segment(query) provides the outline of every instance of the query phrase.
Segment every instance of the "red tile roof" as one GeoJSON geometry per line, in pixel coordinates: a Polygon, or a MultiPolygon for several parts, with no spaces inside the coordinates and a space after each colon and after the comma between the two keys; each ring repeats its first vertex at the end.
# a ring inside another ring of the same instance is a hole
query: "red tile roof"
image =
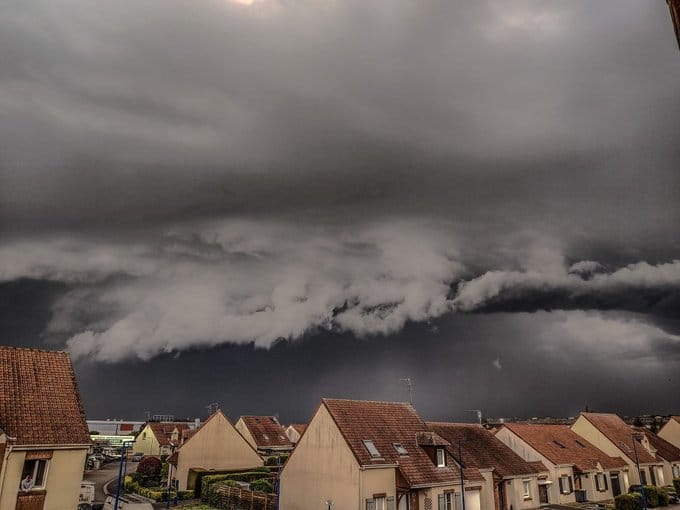
{"type": "Polygon", "coordinates": [[[293,449],[293,444],[285,433],[285,430],[274,416],[241,416],[241,418],[253,437],[258,448],[286,448],[293,449]]]}
{"type": "Polygon", "coordinates": [[[442,422],[427,422],[428,427],[451,443],[449,451],[454,458],[458,458],[458,443],[461,442],[461,454],[463,465],[467,467],[474,467],[484,469],[492,468],[501,478],[536,474],[539,470],[532,466],[503,443],[491,433],[479,425],[475,424],[448,423],[442,422]]]}
{"type": "Polygon", "coordinates": [[[302,435],[306,429],[307,428],[307,424],[292,424],[289,426],[294,428],[298,434],[302,435]]]}
{"type": "MultiPolygon", "coordinates": [[[[327,409],[358,462],[361,466],[392,465],[399,470],[409,487],[414,487],[452,483],[460,483],[458,468],[449,458],[446,467],[437,467],[428,450],[433,450],[432,446],[419,446],[417,438],[420,433],[431,433],[428,437],[436,439],[412,406],[407,403],[323,399],[322,403],[327,409]],[[363,441],[371,441],[379,453],[379,459],[372,456],[363,441]],[[400,455],[394,444],[400,444],[406,451],[406,455],[400,455]]],[[[482,481],[483,477],[477,469],[471,468],[464,471],[465,479],[473,481],[482,481]]]]}
{"type": "Polygon", "coordinates": [[[190,429],[190,424],[187,422],[148,422],[148,425],[154,435],[161,446],[177,446],[181,443],[181,439],[184,431],[190,429]],[[178,437],[176,441],[172,441],[172,434],[176,428],[178,431],[178,437]]]}
{"type": "Polygon", "coordinates": [[[0,427],[8,436],[16,438],[16,443],[22,445],[73,444],[87,444],[91,442],[76,379],[68,353],[61,351],[51,351],[10,347],[0,347],[0,427]]]}
{"type": "Polygon", "coordinates": [[[656,450],[656,456],[668,462],[680,462],[680,449],[676,447],[672,444],[655,434],[650,430],[643,427],[635,427],[634,429],[637,431],[645,434],[652,448],[656,450]]]}
{"type": "Polygon", "coordinates": [[[549,470],[542,461],[527,461],[527,463],[537,472],[535,473],[540,473],[549,472],[549,470]]]}
{"type": "Polygon", "coordinates": [[[543,425],[508,423],[504,425],[554,464],[570,464],[580,471],[592,471],[597,469],[598,462],[605,469],[611,469],[624,467],[628,464],[620,457],[611,457],[584,439],[573,431],[566,425],[543,425]]]}
{"type": "MultiPolygon", "coordinates": [[[[633,440],[632,436],[633,432],[632,428],[627,424],[618,416],[614,414],[604,413],[584,413],[580,414],[587,420],[615,445],[625,456],[634,461],[635,459],[633,440]]],[[[635,446],[640,463],[646,464],[653,463],[657,463],[657,459],[648,452],[641,444],[637,443],[635,446]]]]}

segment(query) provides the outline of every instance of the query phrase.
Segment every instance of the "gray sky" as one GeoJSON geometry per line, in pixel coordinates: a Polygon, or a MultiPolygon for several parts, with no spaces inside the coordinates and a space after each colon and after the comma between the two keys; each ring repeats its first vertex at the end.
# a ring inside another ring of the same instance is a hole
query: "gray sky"
{"type": "Polygon", "coordinates": [[[0,325],[7,344],[69,349],[74,356],[89,415],[139,417],[145,410],[200,416],[205,404],[218,399],[231,414],[279,412],[284,420],[304,420],[322,396],[405,399],[397,379],[410,375],[416,383],[419,409],[429,418],[463,418],[471,406],[499,415],[573,414],[586,405],[616,412],[678,412],[677,375],[680,364],[680,123],[680,65],[665,1],[536,1],[276,0],[53,2],[6,0],[0,7],[0,325]],[[150,391],[114,404],[116,392],[142,386],[150,391]],[[640,378],[621,394],[622,373],[640,378]]]}

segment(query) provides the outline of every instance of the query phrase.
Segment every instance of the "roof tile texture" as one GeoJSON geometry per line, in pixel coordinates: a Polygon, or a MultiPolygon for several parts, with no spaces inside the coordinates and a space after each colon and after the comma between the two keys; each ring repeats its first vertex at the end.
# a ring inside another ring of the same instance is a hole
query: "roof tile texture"
{"type": "Polygon", "coordinates": [[[178,446],[181,442],[184,431],[189,430],[191,425],[187,422],[149,422],[148,424],[160,445],[161,446],[178,446]],[[175,429],[179,430],[178,431],[177,441],[172,441],[172,434],[175,429]]]}
{"type": "Polygon", "coordinates": [[[627,466],[626,462],[621,457],[611,457],[584,439],[573,431],[566,425],[543,425],[508,423],[504,425],[521,438],[533,448],[555,464],[573,464],[579,471],[592,471],[597,469],[598,461],[604,469],[613,469],[627,466]]]}
{"type": "Polygon", "coordinates": [[[253,437],[258,448],[280,448],[284,447],[293,448],[293,444],[285,433],[285,430],[274,416],[241,416],[241,418],[253,437]]]}
{"type": "MultiPolygon", "coordinates": [[[[582,416],[586,419],[622,451],[625,455],[634,460],[633,429],[627,424],[618,416],[614,414],[602,413],[582,413],[582,416]]],[[[635,443],[635,449],[637,452],[640,463],[654,463],[658,461],[639,443],[635,443]]]]}
{"type": "Polygon", "coordinates": [[[656,451],[657,456],[669,462],[676,462],[680,461],[680,449],[676,447],[672,444],[655,434],[650,430],[643,427],[636,427],[635,430],[645,434],[650,444],[656,451]]]}
{"type": "Polygon", "coordinates": [[[458,458],[458,443],[461,442],[461,454],[463,465],[467,467],[475,467],[481,469],[493,468],[500,477],[509,477],[535,474],[538,470],[533,467],[492,434],[481,426],[476,424],[470,424],[435,422],[427,422],[429,427],[451,443],[450,452],[454,457],[458,458]]]}
{"type": "MultiPolygon", "coordinates": [[[[449,461],[445,467],[438,467],[427,450],[435,447],[419,446],[417,442],[418,435],[429,431],[427,425],[419,416],[410,404],[402,403],[323,399],[323,402],[359,463],[363,466],[382,465],[397,465],[408,485],[415,486],[449,483],[460,483],[457,465],[449,461]],[[381,458],[373,458],[364,444],[364,440],[372,441],[380,454],[381,458]],[[393,444],[398,443],[407,450],[407,455],[399,455],[393,444]]],[[[481,481],[483,478],[477,469],[472,468],[464,471],[464,475],[467,480],[481,481]]]]}
{"type": "Polygon", "coordinates": [[[70,358],[67,352],[9,347],[0,347],[0,427],[8,436],[16,438],[16,443],[22,445],[73,444],[87,444],[91,442],[83,408],[70,358]]]}

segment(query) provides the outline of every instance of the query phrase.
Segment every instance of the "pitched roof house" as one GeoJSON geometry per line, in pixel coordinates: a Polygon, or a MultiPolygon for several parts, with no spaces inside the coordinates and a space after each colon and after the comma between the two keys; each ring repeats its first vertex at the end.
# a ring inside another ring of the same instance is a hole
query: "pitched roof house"
{"type": "Polygon", "coordinates": [[[608,455],[578,435],[565,425],[541,425],[518,423],[507,423],[495,435],[526,460],[535,462],[539,461],[549,469],[551,485],[545,487],[543,496],[547,496],[550,502],[561,504],[583,501],[599,501],[611,499],[615,495],[627,490],[626,474],[629,467],[623,458],[608,455]]]}
{"type": "MultiPolygon", "coordinates": [[[[291,510],[316,509],[325,502],[338,508],[356,508],[369,510],[420,509],[452,510],[461,504],[461,484],[459,468],[445,449],[450,443],[431,430],[410,404],[402,403],[323,399],[281,474],[281,507],[291,510]]],[[[464,469],[467,510],[480,510],[480,489],[485,480],[477,468],[464,469]]]]}
{"type": "Polygon", "coordinates": [[[259,452],[264,455],[289,452],[294,446],[276,417],[272,416],[241,416],[234,426],[251,445],[259,452]]]}
{"type": "Polygon", "coordinates": [[[200,489],[198,480],[206,472],[221,472],[259,467],[264,464],[262,459],[256,451],[236,429],[232,423],[221,411],[217,411],[206,420],[203,425],[190,435],[168,460],[169,464],[169,478],[178,480],[180,490],[200,489]]]}
{"type": "Polygon", "coordinates": [[[653,451],[657,458],[663,462],[663,476],[657,481],[660,486],[671,485],[674,478],[680,478],[680,449],[645,427],[634,427],[634,430],[645,436],[642,442],[648,450],[653,451]]]}
{"type": "Polygon", "coordinates": [[[84,464],[91,442],[75,376],[68,353],[64,352],[8,347],[0,347],[0,508],[29,508],[39,510],[60,510],[77,507],[84,464]],[[30,482],[22,483],[30,474],[30,482]]]}
{"type": "Polygon", "coordinates": [[[308,424],[289,424],[285,429],[285,433],[293,445],[297,444],[297,443],[304,432],[308,424]]]}
{"type": "Polygon", "coordinates": [[[631,485],[640,483],[656,485],[663,477],[663,462],[638,439],[634,439],[635,431],[618,416],[614,414],[604,413],[582,413],[570,429],[609,455],[623,458],[629,465],[629,477],[631,485]],[[640,466],[639,474],[636,465],[636,456],[640,466]]]}
{"type": "Polygon", "coordinates": [[[428,427],[450,443],[448,449],[451,456],[457,459],[459,454],[464,467],[478,468],[487,481],[481,495],[483,508],[495,508],[502,510],[512,508],[517,510],[538,508],[542,504],[539,500],[540,484],[545,484],[547,476],[547,468],[530,464],[514,452],[491,433],[478,424],[471,424],[434,422],[427,422],[428,427]]]}
{"type": "Polygon", "coordinates": [[[150,421],[143,426],[132,447],[132,452],[139,452],[145,455],[170,455],[182,442],[184,433],[196,427],[195,422],[160,422],[150,421]]]}

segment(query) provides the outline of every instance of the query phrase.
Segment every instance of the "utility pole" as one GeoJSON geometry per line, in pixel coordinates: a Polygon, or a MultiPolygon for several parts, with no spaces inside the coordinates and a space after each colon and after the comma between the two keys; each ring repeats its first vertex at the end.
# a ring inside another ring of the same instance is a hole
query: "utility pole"
{"type": "Polygon", "coordinates": [[[409,402],[412,406],[413,405],[412,386],[412,382],[410,377],[405,377],[407,378],[401,378],[400,381],[405,383],[407,387],[409,395],[409,402]]]}
{"type": "Polygon", "coordinates": [[[647,510],[647,505],[645,492],[643,483],[642,482],[642,474],[640,468],[639,460],[637,452],[636,443],[638,439],[641,439],[641,434],[637,433],[632,434],[633,443],[633,447],[638,474],[639,479],[640,483],[640,491],[642,498],[643,510],[647,510]]]}

